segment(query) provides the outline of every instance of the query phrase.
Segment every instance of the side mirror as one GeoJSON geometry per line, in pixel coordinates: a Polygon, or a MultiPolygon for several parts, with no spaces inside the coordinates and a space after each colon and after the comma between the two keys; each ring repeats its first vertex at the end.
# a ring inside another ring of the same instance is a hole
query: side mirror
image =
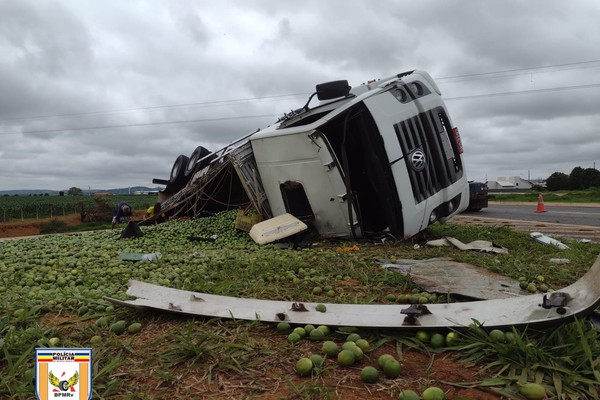
{"type": "Polygon", "coordinates": [[[349,85],[347,80],[338,80],[324,83],[316,85],[316,91],[318,100],[328,100],[341,97],[345,97],[349,94],[351,87],[349,85]]]}

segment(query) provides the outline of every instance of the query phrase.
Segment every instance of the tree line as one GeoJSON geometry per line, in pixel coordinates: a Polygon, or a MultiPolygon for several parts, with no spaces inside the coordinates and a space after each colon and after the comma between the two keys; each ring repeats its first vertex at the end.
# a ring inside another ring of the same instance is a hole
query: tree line
{"type": "Polygon", "coordinates": [[[549,191],[563,190],[582,190],[594,187],[600,188],[600,171],[594,168],[587,168],[575,167],[570,174],[567,174],[559,172],[555,172],[548,177],[546,181],[546,186],[549,191]]]}

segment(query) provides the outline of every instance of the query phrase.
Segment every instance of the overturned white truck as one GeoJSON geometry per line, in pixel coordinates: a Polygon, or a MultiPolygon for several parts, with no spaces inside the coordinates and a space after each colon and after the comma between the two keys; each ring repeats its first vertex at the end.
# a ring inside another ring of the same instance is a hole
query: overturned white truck
{"type": "Polygon", "coordinates": [[[434,222],[445,220],[466,208],[469,202],[469,190],[462,157],[462,146],[457,127],[453,126],[439,89],[428,73],[419,70],[406,72],[351,88],[345,80],[316,85],[316,91],[303,107],[284,115],[275,124],[248,135],[215,152],[198,146],[190,156],[180,155],[175,161],[168,180],[154,179],[154,183],[167,185],[158,198],[168,216],[198,218],[207,213],[251,206],[266,219],[288,213],[303,221],[322,237],[366,238],[372,235],[387,234],[400,238],[413,236],[434,222]],[[310,109],[309,105],[315,94],[321,102],[310,109]]]}

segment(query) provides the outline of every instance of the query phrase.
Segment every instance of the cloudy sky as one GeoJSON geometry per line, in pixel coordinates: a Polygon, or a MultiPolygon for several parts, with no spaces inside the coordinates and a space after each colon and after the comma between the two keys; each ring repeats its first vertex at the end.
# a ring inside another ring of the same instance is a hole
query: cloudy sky
{"type": "Polygon", "coordinates": [[[152,178],[168,178],[175,157],[189,154],[198,144],[214,150],[233,140],[274,122],[282,113],[303,105],[317,83],[346,78],[352,86],[412,69],[425,69],[436,79],[463,141],[468,179],[493,180],[500,176],[544,178],[556,171],[568,173],[575,167],[600,167],[600,1],[583,1],[377,0],[307,0],[300,2],[269,0],[217,1],[187,0],[105,1],[79,0],[0,0],[0,190],[23,189],[110,188],[152,184],[152,178]]]}

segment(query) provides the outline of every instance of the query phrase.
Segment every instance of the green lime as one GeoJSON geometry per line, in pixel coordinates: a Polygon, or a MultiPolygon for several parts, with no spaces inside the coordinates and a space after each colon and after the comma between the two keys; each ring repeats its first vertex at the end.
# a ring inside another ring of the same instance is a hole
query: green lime
{"type": "Polygon", "coordinates": [[[332,357],[337,356],[338,352],[339,354],[339,349],[336,343],[332,341],[325,341],[322,346],[322,350],[327,356],[332,357]]]}
{"type": "Polygon", "coordinates": [[[314,325],[310,324],[306,324],[304,328],[305,332],[307,335],[310,334],[311,331],[315,329],[314,325]]]}
{"type": "Polygon", "coordinates": [[[520,393],[524,395],[528,400],[540,400],[546,398],[546,391],[544,387],[538,384],[534,383],[525,383],[520,389],[520,393]]]}
{"type": "Polygon", "coordinates": [[[498,329],[493,329],[489,334],[491,341],[498,343],[505,343],[506,341],[505,333],[502,331],[498,329]]]}
{"type": "Polygon", "coordinates": [[[312,353],[309,358],[312,362],[314,367],[319,368],[323,366],[324,360],[322,356],[318,354],[312,353]]]}
{"type": "Polygon", "coordinates": [[[307,333],[305,329],[305,328],[300,327],[296,327],[295,329],[294,327],[293,333],[299,334],[298,335],[302,338],[304,338],[305,337],[307,333]]]}
{"type": "Polygon", "coordinates": [[[526,290],[530,292],[531,293],[535,293],[537,290],[537,288],[534,282],[528,284],[526,290]]]}
{"type": "Polygon", "coordinates": [[[296,364],[296,369],[295,367],[296,373],[300,376],[306,376],[310,374],[313,368],[313,362],[308,358],[304,357],[304,358],[299,359],[296,364]]]}
{"type": "Polygon", "coordinates": [[[318,329],[315,329],[310,332],[309,337],[312,340],[323,340],[325,336],[325,335],[322,330],[318,329]]]}
{"type": "Polygon", "coordinates": [[[395,359],[392,355],[388,354],[384,354],[378,357],[378,364],[381,369],[383,369],[384,366],[387,361],[391,360],[395,360],[395,359]]]}
{"type": "Polygon", "coordinates": [[[102,340],[101,336],[95,335],[90,340],[90,344],[95,346],[100,344],[102,341],[102,340]]]}
{"type": "Polygon", "coordinates": [[[355,342],[349,341],[347,341],[342,344],[342,349],[345,350],[350,350],[355,347],[357,347],[357,344],[355,342]]]}
{"type": "Polygon", "coordinates": [[[401,369],[401,365],[397,360],[393,359],[385,362],[383,369],[385,376],[390,379],[394,379],[398,377],[400,374],[401,369]]]}
{"type": "Polygon", "coordinates": [[[516,337],[514,333],[512,332],[506,332],[505,335],[505,341],[508,343],[515,343],[516,341],[516,337]]]}
{"type": "Polygon", "coordinates": [[[519,287],[524,290],[528,289],[527,288],[529,283],[528,284],[527,280],[520,280],[519,283],[519,287]]]}
{"type": "Polygon", "coordinates": [[[429,342],[430,340],[430,336],[428,332],[426,331],[418,331],[416,334],[416,338],[420,341],[424,343],[429,342]]]}
{"type": "Polygon", "coordinates": [[[386,300],[389,302],[396,302],[396,296],[393,294],[389,294],[387,295],[386,296],[386,300]]]}
{"type": "Polygon", "coordinates": [[[452,332],[454,331],[450,332],[446,335],[446,345],[449,346],[453,346],[457,344],[459,340],[459,334],[456,332],[452,332]]]}
{"type": "Polygon", "coordinates": [[[420,400],[420,396],[415,392],[411,390],[405,389],[400,392],[398,396],[398,400],[420,400]]]}
{"type": "Polygon", "coordinates": [[[435,333],[431,335],[431,339],[430,340],[432,347],[437,349],[438,348],[444,347],[446,345],[446,341],[445,336],[439,333],[435,333]]]}
{"type": "Polygon", "coordinates": [[[364,356],[364,354],[361,348],[356,345],[352,346],[348,349],[354,353],[356,361],[357,360],[361,360],[364,356]]]}
{"type": "Polygon", "coordinates": [[[361,371],[361,380],[365,383],[376,383],[379,379],[379,372],[374,367],[370,366],[365,366],[361,371]]]}
{"type": "Polygon", "coordinates": [[[299,343],[301,340],[302,339],[298,333],[294,332],[293,332],[289,334],[287,338],[290,343],[295,344],[299,343]]]}
{"type": "Polygon", "coordinates": [[[327,310],[325,305],[321,303],[319,304],[317,304],[315,308],[317,312],[325,313],[327,310]]]}
{"type": "Polygon", "coordinates": [[[287,322],[279,322],[277,325],[276,329],[279,334],[289,334],[291,330],[291,327],[289,323],[287,322]]]}
{"type": "Polygon", "coordinates": [[[355,357],[354,353],[350,350],[342,350],[337,354],[338,363],[343,366],[349,366],[353,365],[355,361],[355,357]]]}
{"type": "Polygon", "coordinates": [[[316,329],[321,330],[325,336],[327,336],[331,333],[331,329],[327,326],[325,325],[321,325],[316,328],[316,329]]]}
{"type": "Polygon", "coordinates": [[[361,336],[357,333],[352,333],[347,336],[346,341],[356,342],[357,340],[361,339],[361,336]]]}
{"type": "Polygon", "coordinates": [[[437,387],[429,387],[423,391],[422,396],[423,400],[444,400],[445,398],[445,394],[442,389],[441,389],[437,387]]]}
{"type": "Polygon", "coordinates": [[[131,334],[135,334],[140,332],[142,327],[142,324],[140,323],[134,323],[130,325],[129,325],[127,329],[127,332],[131,334]]]}
{"type": "Polygon", "coordinates": [[[312,292],[313,292],[314,295],[318,295],[322,294],[323,290],[321,287],[317,286],[318,287],[314,287],[312,292]]]}
{"type": "Polygon", "coordinates": [[[366,352],[370,349],[370,345],[367,340],[360,338],[362,339],[359,339],[355,342],[358,347],[364,352],[366,352]]]}

